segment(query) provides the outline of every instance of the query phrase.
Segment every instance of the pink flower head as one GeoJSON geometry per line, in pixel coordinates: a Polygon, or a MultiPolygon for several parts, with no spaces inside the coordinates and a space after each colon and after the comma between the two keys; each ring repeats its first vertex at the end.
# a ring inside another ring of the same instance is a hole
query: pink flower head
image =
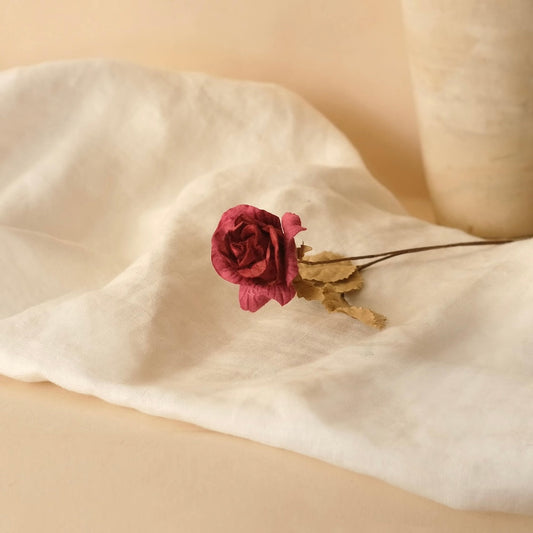
{"type": "Polygon", "coordinates": [[[239,300],[242,309],[255,312],[272,299],[283,305],[287,304],[296,294],[292,283],[298,273],[297,254],[294,239],[295,235],[303,230],[299,216],[292,213],[285,213],[282,219],[268,212],[249,205],[239,205],[230,209],[223,214],[217,228],[213,234],[211,258],[216,272],[225,280],[240,285],[239,300]]]}

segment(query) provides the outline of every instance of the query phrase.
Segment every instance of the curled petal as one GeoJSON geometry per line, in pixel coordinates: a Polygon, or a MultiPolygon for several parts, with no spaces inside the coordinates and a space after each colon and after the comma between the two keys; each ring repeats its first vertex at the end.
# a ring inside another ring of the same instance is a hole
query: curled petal
{"type": "Polygon", "coordinates": [[[300,218],[298,215],[291,213],[285,213],[282,218],[282,225],[284,233],[286,261],[285,280],[287,286],[290,286],[298,274],[298,267],[296,245],[294,241],[294,236],[301,231],[303,231],[307,228],[302,227],[300,218]]]}
{"type": "Polygon", "coordinates": [[[212,248],[211,258],[213,267],[220,277],[232,283],[237,284],[241,282],[242,278],[236,271],[235,265],[217,248],[214,245],[212,248]]]}
{"type": "Polygon", "coordinates": [[[307,230],[301,224],[301,220],[299,216],[293,213],[285,213],[282,218],[282,226],[286,241],[289,240],[294,239],[295,235],[302,231],[307,230]]]}
{"type": "Polygon", "coordinates": [[[222,227],[226,230],[234,224],[236,220],[255,223],[259,222],[260,223],[280,227],[280,222],[279,217],[267,211],[245,204],[241,204],[227,210],[222,216],[221,221],[222,227]]]}

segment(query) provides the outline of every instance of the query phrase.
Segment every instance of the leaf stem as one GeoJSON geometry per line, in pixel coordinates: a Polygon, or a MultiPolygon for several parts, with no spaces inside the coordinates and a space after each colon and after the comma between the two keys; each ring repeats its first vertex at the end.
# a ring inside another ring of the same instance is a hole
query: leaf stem
{"type": "Polygon", "coordinates": [[[401,255],[415,253],[432,250],[455,247],[504,244],[530,238],[525,236],[524,238],[497,240],[475,241],[461,242],[445,244],[402,249],[380,253],[326,260],[318,261],[299,260],[300,263],[313,265],[335,263],[345,261],[379,258],[358,266],[358,270],[360,271],[382,261],[401,255]]]}

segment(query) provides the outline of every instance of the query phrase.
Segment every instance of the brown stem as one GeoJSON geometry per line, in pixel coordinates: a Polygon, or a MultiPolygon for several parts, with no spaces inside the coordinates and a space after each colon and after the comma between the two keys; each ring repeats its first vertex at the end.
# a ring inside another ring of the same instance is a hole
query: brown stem
{"type": "Polygon", "coordinates": [[[382,261],[395,257],[395,255],[401,255],[399,254],[390,254],[361,265],[357,265],[357,270],[360,271],[382,261]]]}
{"type": "Polygon", "coordinates": [[[336,259],[317,261],[300,260],[301,263],[315,265],[357,260],[363,259],[380,258],[373,261],[358,266],[358,270],[362,270],[376,263],[401,255],[426,251],[431,250],[446,248],[465,246],[492,245],[504,244],[517,241],[523,239],[520,238],[516,239],[497,240],[477,241],[472,241],[446,244],[403,249],[374,254],[370,254],[366,255],[347,257],[336,259]]]}

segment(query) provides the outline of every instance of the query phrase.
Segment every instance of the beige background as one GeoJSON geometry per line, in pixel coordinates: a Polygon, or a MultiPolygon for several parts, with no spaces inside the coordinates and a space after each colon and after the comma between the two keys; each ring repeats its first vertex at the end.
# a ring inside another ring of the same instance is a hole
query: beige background
{"type": "MultiPolygon", "coordinates": [[[[532,531],[533,518],[454,511],[379,482],[305,457],[168,420],[152,417],[62,390],[50,384],[24,384],[0,377],[0,532],[199,531],[410,531],[532,531]]],[[[282,0],[265,1],[235,0],[48,0],[4,0],[0,5],[0,69],[49,60],[83,57],[111,57],[164,68],[205,71],[226,76],[277,82],[303,95],[339,126],[359,149],[373,174],[395,192],[412,211],[431,218],[422,172],[399,0],[362,1],[282,0]]]]}
{"type": "Polygon", "coordinates": [[[102,401],[62,390],[49,383],[27,384],[0,377],[0,419],[2,430],[0,442],[0,532],[5,533],[197,533],[225,532],[232,533],[404,533],[530,533],[533,529],[533,518],[515,515],[455,511],[368,477],[355,474],[310,458],[241,439],[203,430],[192,425],[142,414],[129,409],[107,404],[102,401]]]}

